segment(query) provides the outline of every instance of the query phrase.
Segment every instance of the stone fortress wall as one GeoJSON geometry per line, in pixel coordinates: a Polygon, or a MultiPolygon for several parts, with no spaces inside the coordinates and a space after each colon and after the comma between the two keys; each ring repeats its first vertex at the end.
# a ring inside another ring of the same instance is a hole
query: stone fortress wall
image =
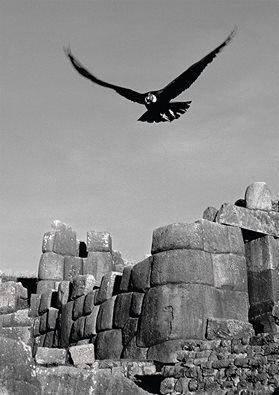
{"type": "Polygon", "coordinates": [[[210,393],[235,391],[247,388],[272,393],[272,389],[279,387],[279,214],[278,201],[273,201],[269,189],[265,183],[254,183],[247,188],[244,199],[240,199],[234,204],[223,204],[219,210],[211,207],[205,210],[202,219],[191,224],[177,223],[158,228],[153,232],[151,256],[134,265],[125,265],[119,254],[113,251],[111,235],[107,232],[88,231],[86,243],[77,241],[75,231],[58,221],[53,223],[52,230],[44,235],[39,266],[37,290],[30,296],[30,308],[26,309],[27,291],[17,283],[10,301],[1,307],[1,292],[7,291],[8,283],[1,283],[0,300],[0,320],[3,333],[7,336],[16,333],[32,346],[36,361],[42,365],[48,365],[47,360],[57,351],[62,359],[58,364],[62,365],[71,362],[76,366],[84,364],[90,367],[98,361],[99,367],[107,367],[106,360],[116,361],[109,368],[119,370],[128,377],[134,377],[130,371],[134,369],[141,375],[161,375],[160,394],[210,393]],[[130,370],[128,361],[141,361],[130,370]]]}

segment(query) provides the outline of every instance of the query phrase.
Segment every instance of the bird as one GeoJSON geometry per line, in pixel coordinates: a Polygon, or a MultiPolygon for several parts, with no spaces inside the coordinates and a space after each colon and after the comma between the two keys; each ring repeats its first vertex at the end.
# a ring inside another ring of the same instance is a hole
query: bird
{"type": "Polygon", "coordinates": [[[225,40],[218,46],[200,60],[193,64],[164,87],[158,90],[141,93],[131,89],[106,82],[98,78],[88,71],[72,53],[70,47],[65,47],[64,50],[67,56],[76,70],[84,77],[99,85],[113,90],[130,101],[144,105],[147,110],[138,120],[138,121],[150,123],[171,122],[176,119],[177,119],[188,110],[192,101],[176,102],[171,101],[192,85],[200,75],[209,63],[211,63],[218,53],[227,45],[231,42],[237,31],[237,27],[234,28],[225,40]]]}

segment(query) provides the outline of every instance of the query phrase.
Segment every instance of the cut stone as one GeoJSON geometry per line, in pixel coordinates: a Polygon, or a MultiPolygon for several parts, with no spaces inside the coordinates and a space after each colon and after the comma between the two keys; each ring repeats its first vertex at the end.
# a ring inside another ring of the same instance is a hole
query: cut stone
{"type": "Polygon", "coordinates": [[[123,358],[128,359],[143,361],[147,359],[147,354],[148,348],[138,347],[136,343],[136,337],[133,337],[130,342],[126,345],[123,351],[123,358]]]}
{"type": "Polygon", "coordinates": [[[201,227],[199,223],[194,223],[190,224],[184,223],[175,223],[169,225],[158,228],[153,231],[152,244],[151,253],[153,254],[168,250],[177,249],[202,249],[202,240],[201,227]]]}
{"type": "Polygon", "coordinates": [[[123,345],[126,347],[130,341],[134,338],[137,332],[138,324],[138,318],[129,318],[126,322],[123,328],[122,335],[123,333],[123,345]]]}
{"type": "Polygon", "coordinates": [[[95,303],[95,298],[96,290],[93,290],[86,295],[83,309],[84,315],[87,315],[92,313],[95,303]]]}
{"type": "Polygon", "coordinates": [[[130,280],[132,268],[132,265],[127,265],[129,266],[125,266],[123,270],[122,277],[120,285],[120,291],[123,292],[128,292],[130,289],[130,280]]]}
{"type": "Polygon", "coordinates": [[[35,359],[36,363],[40,365],[47,365],[45,366],[54,365],[65,365],[66,359],[66,350],[57,348],[52,348],[38,347],[36,352],[35,359]]]}
{"type": "Polygon", "coordinates": [[[46,312],[40,316],[40,326],[39,328],[40,334],[45,334],[47,331],[47,312],[46,312]]]}
{"type": "Polygon", "coordinates": [[[175,339],[177,340],[171,340],[160,343],[153,346],[148,349],[147,358],[149,360],[153,360],[158,362],[167,364],[174,363],[178,362],[177,357],[177,353],[181,350],[183,350],[183,347],[185,343],[185,340],[179,339],[175,339]]]}
{"type": "Polygon", "coordinates": [[[54,331],[48,331],[45,335],[43,346],[44,347],[52,348],[53,346],[54,341],[55,333],[54,331]]]}
{"type": "Polygon", "coordinates": [[[47,321],[47,330],[51,331],[56,329],[57,322],[59,311],[58,309],[51,307],[50,307],[47,314],[48,314],[47,321]]]}
{"type": "Polygon", "coordinates": [[[213,268],[211,254],[200,250],[173,250],[155,254],[153,257],[153,264],[151,278],[151,286],[155,286],[170,283],[201,283],[210,285],[214,285],[213,268]]]}
{"type": "Polygon", "coordinates": [[[130,282],[131,284],[131,288],[136,291],[145,292],[150,288],[150,283],[151,269],[153,258],[152,256],[151,256],[133,266],[131,274],[131,278],[130,282]]]}
{"type": "Polygon", "coordinates": [[[85,298],[86,295],[82,295],[76,299],[75,300],[73,311],[73,320],[75,320],[82,316],[83,314],[83,310],[85,298]]]}
{"type": "Polygon", "coordinates": [[[37,288],[36,293],[38,294],[42,294],[50,290],[54,290],[55,288],[55,280],[42,280],[37,282],[37,288]]]}
{"type": "Polygon", "coordinates": [[[266,183],[264,182],[254,182],[248,186],[245,193],[246,207],[249,209],[253,209],[266,210],[270,211],[272,209],[272,205],[271,192],[266,183]]]}
{"type": "Polygon", "coordinates": [[[143,299],[145,294],[143,293],[137,292],[133,292],[132,300],[131,301],[131,305],[130,314],[132,317],[136,317],[140,316],[142,308],[143,299]]]}
{"type": "Polygon", "coordinates": [[[54,240],[53,251],[57,253],[58,254],[64,255],[75,256],[76,254],[76,232],[75,232],[70,229],[65,229],[67,230],[56,231],[55,234],[54,240]]]}
{"type": "Polygon", "coordinates": [[[115,328],[123,328],[130,316],[130,311],[131,301],[133,293],[129,292],[131,293],[125,293],[117,295],[114,307],[114,311],[113,326],[115,328]]]}
{"type": "Polygon", "coordinates": [[[120,359],[123,348],[122,339],[122,331],[119,329],[115,329],[106,331],[98,333],[96,340],[96,359],[120,359]]]}
{"type": "Polygon", "coordinates": [[[246,260],[244,256],[235,254],[212,254],[213,267],[214,277],[214,283],[215,287],[219,288],[223,288],[235,290],[248,292],[247,271],[246,260]]]}
{"type": "Polygon", "coordinates": [[[38,316],[38,310],[39,308],[41,295],[39,294],[31,294],[30,301],[30,309],[29,313],[30,317],[34,317],[38,316]]]}
{"type": "Polygon", "coordinates": [[[83,295],[85,295],[92,291],[95,284],[95,279],[93,275],[88,274],[86,275],[79,275],[74,278],[73,279],[73,287],[71,299],[75,299],[83,295]]]}
{"type": "Polygon", "coordinates": [[[245,208],[236,206],[231,204],[226,203],[221,206],[216,219],[216,222],[220,223],[234,226],[260,233],[277,237],[279,237],[279,212],[272,211],[268,212],[261,210],[252,210],[245,208]]]}
{"type": "Polygon", "coordinates": [[[24,326],[19,326],[17,327],[9,327],[1,328],[0,326],[0,336],[6,337],[15,340],[20,340],[26,344],[29,345],[33,345],[32,327],[24,326]]]}
{"type": "Polygon", "coordinates": [[[79,345],[70,347],[69,350],[70,355],[74,365],[76,366],[78,365],[87,364],[91,365],[95,362],[94,351],[94,345],[92,344],[86,344],[82,345],[79,345]]]}
{"type": "Polygon", "coordinates": [[[112,252],[112,244],[111,235],[107,232],[102,232],[91,231],[87,232],[87,247],[88,251],[99,252],[112,252]]]}
{"type": "Polygon", "coordinates": [[[258,272],[264,271],[270,269],[279,269],[279,240],[271,236],[263,236],[250,241],[245,244],[247,262],[247,266],[249,271],[258,272]]]}
{"type": "Polygon", "coordinates": [[[209,318],[207,324],[207,333],[206,335],[207,339],[212,340],[217,339],[236,338],[238,339],[247,336],[251,337],[255,335],[253,327],[250,323],[236,320],[228,319],[217,319],[209,318]]]}
{"type": "Polygon", "coordinates": [[[83,259],[83,274],[91,274],[95,276],[97,286],[101,286],[100,285],[103,275],[113,270],[113,263],[112,256],[110,252],[93,252],[89,251],[88,253],[88,257],[83,259]]]}
{"type": "Polygon", "coordinates": [[[210,207],[212,206],[208,207],[207,208],[203,213],[203,214],[202,218],[207,220],[210,221],[214,222],[217,215],[218,211],[215,207],[210,207]]]}
{"type": "Polygon", "coordinates": [[[268,302],[270,301],[275,303],[279,301],[279,271],[274,269],[268,269],[268,270],[257,272],[248,271],[249,295],[249,300],[251,305],[259,303],[268,302]]]}
{"type": "Polygon", "coordinates": [[[41,315],[48,311],[48,310],[51,305],[52,296],[53,290],[48,290],[50,291],[47,291],[42,294],[41,295],[40,303],[38,313],[39,311],[39,315],[41,315]]]}
{"type": "Polygon", "coordinates": [[[21,283],[19,283],[12,281],[9,281],[5,282],[0,282],[0,314],[6,314],[11,313],[19,309],[20,307],[22,310],[21,303],[21,295],[23,294],[23,290],[24,288],[21,283]]]}
{"type": "Polygon", "coordinates": [[[55,231],[49,231],[51,232],[46,232],[43,237],[42,248],[42,252],[52,252],[53,250],[55,234],[55,231]]]}
{"type": "Polygon", "coordinates": [[[97,318],[99,311],[100,305],[96,306],[95,305],[92,311],[89,315],[85,317],[84,336],[85,338],[89,338],[96,335],[97,334],[96,327],[97,318]]]}
{"type": "Polygon", "coordinates": [[[122,276],[121,273],[117,272],[110,272],[106,274],[105,274],[102,279],[100,288],[97,295],[96,304],[98,304],[102,303],[110,298],[114,295],[119,292],[119,288],[122,276]]]}
{"type": "Polygon", "coordinates": [[[96,327],[98,332],[112,329],[113,325],[114,304],[115,304],[116,295],[101,304],[100,307],[97,319],[96,327]]]}
{"type": "Polygon", "coordinates": [[[39,269],[38,276],[40,280],[63,280],[64,270],[64,258],[63,256],[53,252],[46,252],[42,254],[39,265],[39,269]]]}
{"type": "Polygon", "coordinates": [[[33,324],[33,320],[29,315],[29,309],[25,309],[23,310],[19,310],[15,312],[8,314],[4,314],[0,315],[0,326],[5,327],[11,327],[26,326],[30,326],[33,324]]]}
{"type": "Polygon", "coordinates": [[[61,281],[58,288],[58,294],[57,307],[60,308],[65,304],[67,303],[69,299],[70,289],[70,282],[68,281],[61,281]]]}
{"type": "Polygon", "coordinates": [[[71,342],[76,342],[84,338],[84,331],[85,321],[85,317],[81,317],[74,321],[71,330],[70,338],[71,342]]]}
{"type": "Polygon", "coordinates": [[[64,263],[64,280],[70,281],[74,280],[72,279],[78,275],[81,275],[83,270],[83,259],[78,257],[69,256],[65,256],[64,263]]]}
{"type": "Polygon", "coordinates": [[[214,318],[234,319],[245,322],[248,322],[248,314],[249,306],[248,293],[244,292],[227,289],[215,289],[215,299],[216,305],[215,313],[212,315],[209,314],[206,316],[214,318]]]}
{"type": "Polygon", "coordinates": [[[74,302],[70,301],[62,306],[61,311],[61,347],[67,347],[69,344],[71,329],[73,322],[72,318],[72,314],[74,302]]]}

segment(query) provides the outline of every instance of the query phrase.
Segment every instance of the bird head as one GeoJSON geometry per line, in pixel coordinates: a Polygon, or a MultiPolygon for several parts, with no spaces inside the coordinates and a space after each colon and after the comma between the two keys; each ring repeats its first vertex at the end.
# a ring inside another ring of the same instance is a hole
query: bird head
{"type": "Polygon", "coordinates": [[[157,97],[152,93],[150,92],[146,95],[145,99],[145,103],[148,104],[155,103],[157,101],[157,97]]]}

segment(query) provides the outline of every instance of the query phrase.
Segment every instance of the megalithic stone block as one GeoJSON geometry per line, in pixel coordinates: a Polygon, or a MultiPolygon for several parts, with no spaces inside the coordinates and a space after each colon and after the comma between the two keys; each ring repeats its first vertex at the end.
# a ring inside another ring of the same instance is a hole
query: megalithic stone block
{"type": "Polygon", "coordinates": [[[77,244],[76,239],[76,232],[75,232],[70,229],[65,229],[67,230],[56,231],[55,234],[54,240],[53,251],[57,253],[58,254],[64,255],[75,256],[76,254],[76,248],[77,244]]]}
{"type": "Polygon", "coordinates": [[[39,280],[37,284],[37,288],[36,293],[38,294],[42,294],[48,291],[52,290],[58,289],[60,282],[58,282],[54,280],[39,280]]]}
{"type": "Polygon", "coordinates": [[[131,302],[133,294],[132,292],[128,293],[125,293],[117,295],[114,307],[114,311],[113,326],[115,328],[123,328],[130,316],[130,312],[131,302]]]}
{"type": "Polygon", "coordinates": [[[120,359],[123,348],[122,339],[122,333],[121,329],[115,329],[106,331],[97,334],[96,343],[95,353],[96,359],[120,359]]]}
{"type": "Polygon", "coordinates": [[[69,301],[70,289],[71,284],[70,281],[61,281],[58,288],[58,294],[57,307],[60,308],[69,301]]]}
{"type": "Polygon", "coordinates": [[[12,281],[9,281],[5,282],[0,282],[0,314],[4,314],[11,313],[19,309],[20,307],[22,310],[21,304],[22,300],[20,296],[24,294],[24,288],[21,283],[17,283],[12,281]]]}
{"type": "Polygon", "coordinates": [[[40,280],[63,280],[64,272],[64,257],[61,255],[57,254],[53,252],[46,252],[42,254],[39,265],[39,269],[38,276],[40,280]]]}
{"type": "Polygon", "coordinates": [[[83,309],[86,295],[82,295],[76,299],[75,300],[73,311],[73,319],[75,320],[82,316],[83,314],[83,309]]]}
{"type": "Polygon", "coordinates": [[[48,313],[47,320],[47,330],[49,331],[53,331],[56,329],[58,316],[59,312],[59,310],[53,307],[50,307],[48,310],[47,315],[48,313]]]}
{"type": "Polygon", "coordinates": [[[151,266],[152,268],[153,257],[151,256],[133,266],[131,274],[131,278],[130,282],[131,288],[132,290],[141,292],[145,292],[150,288],[151,266]]]}
{"type": "Polygon", "coordinates": [[[273,236],[279,237],[279,212],[273,211],[253,210],[226,203],[221,206],[221,207],[216,218],[216,222],[223,224],[239,227],[243,229],[249,230],[255,232],[273,236]]]}
{"type": "Polygon", "coordinates": [[[131,317],[139,317],[141,313],[143,300],[145,294],[143,293],[137,292],[133,292],[133,296],[132,296],[130,312],[131,317]]]}
{"type": "Polygon", "coordinates": [[[246,336],[250,336],[251,337],[255,335],[253,327],[250,323],[231,319],[215,319],[209,318],[207,324],[207,332],[206,336],[208,340],[220,339],[237,338],[242,338],[246,336]]]}
{"type": "Polygon", "coordinates": [[[214,277],[214,284],[216,288],[222,288],[240,291],[248,292],[247,272],[247,268],[245,256],[234,254],[212,254],[213,269],[214,277]]]}
{"type": "Polygon", "coordinates": [[[123,345],[126,346],[130,343],[130,342],[135,336],[137,332],[138,324],[138,318],[129,318],[127,322],[125,324],[122,331],[123,335],[123,345]]]}
{"type": "Polygon", "coordinates": [[[46,232],[43,237],[42,248],[42,252],[53,252],[54,241],[55,235],[55,231],[49,231],[51,232],[46,232]]]}
{"type": "Polygon", "coordinates": [[[70,340],[72,342],[76,342],[83,339],[84,337],[84,331],[85,321],[85,317],[81,317],[74,321],[71,329],[70,340]]]}
{"type": "Polygon", "coordinates": [[[43,346],[48,348],[52,348],[53,346],[54,341],[55,333],[54,331],[50,331],[45,334],[45,336],[43,346]]]}
{"type": "Polygon", "coordinates": [[[212,258],[210,253],[199,250],[192,250],[183,249],[179,250],[172,250],[163,252],[153,255],[153,263],[151,277],[151,286],[155,286],[170,283],[201,283],[210,285],[214,285],[212,258]]]}
{"type": "Polygon", "coordinates": [[[136,343],[136,336],[134,336],[128,344],[124,347],[123,354],[123,358],[126,359],[137,360],[142,361],[146,360],[148,348],[138,347],[136,343]]]}
{"type": "Polygon", "coordinates": [[[179,249],[202,249],[202,240],[201,225],[198,223],[193,223],[189,224],[185,223],[176,223],[158,228],[153,231],[152,243],[151,252],[153,254],[164,251],[168,250],[179,249]]]}
{"type": "Polygon", "coordinates": [[[115,272],[109,272],[103,276],[101,283],[101,285],[96,298],[96,304],[98,304],[102,303],[110,298],[114,295],[118,293],[121,280],[121,273],[115,272]]]}
{"type": "Polygon", "coordinates": [[[214,222],[218,212],[218,210],[214,207],[208,206],[210,207],[207,207],[205,211],[204,210],[202,218],[210,221],[214,222]]]}
{"type": "Polygon", "coordinates": [[[89,274],[87,275],[79,275],[74,278],[73,279],[73,286],[71,298],[75,299],[83,295],[85,295],[92,291],[94,286],[96,282],[94,276],[89,274]]]}
{"type": "Polygon", "coordinates": [[[84,303],[83,311],[84,315],[88,315],[92,312],[95,305],[95,297],[97,290],[93,290],[86,295],[84,303]]]}
{"type": "Polygon", "coordinates": [[[92,364],[95,362],[94,353],[94,345],[92,344],[85,344],[83,345],[73,346],[69,348],[69,352],[74,365],[76,366],[86,364],[92,364]]]}
{"type": "Polygon", "coordinates": [[[101,286],[100,285],[103,275],[113,270],[113,263],[112,256],[110,252],[95,252],[89,251],[88,256],[88,257],[83,259],[83,274],[91,274],[95,276],[97,286],[101,286]]]}
{"type": "Polygon", "coordinates": [[[40,326],[39,328],[40,334],[45,334],[47,331],[47,312],[46,312],[40,316],[40,326]]]}
{"type": "Polygon", "coordinates": [[[65,348],[69,346],[70,342],[70,335],[73,322],[72,315],[74,300],[62,305],[61,312],[61,347],[65,348]]]}
{"type": "Polygon", "coordinates": [[[271,236],[262,236],[248,242],[245,245],[247,265],[249,271],[259,272],[264,271],[270,269],[279,269],[279,240],[271,236]]]}
{"type": "Polygon", "coordinates": [[[38,312],[40,304],[41,295],[39,294],[31,294],[30,301],[30,311],[29,313],[30,317],[37,317],[39,313],[38,312]]]}
{"type": "Polygon", "coordinates": [[[83,273],[83,259],[78,257],[66,256],[65,255],[64,264],[64,280],[68,281],[72,281],[72,279],[78,275],[84,274],[83,273]]]}
{"type": "Polygon", "coordinates": [[[48,290],[50,291],[47,291],[42,294],[41,295],[40,303],[38,313],[39,311],[39,315],[41,315],[45,313],[50,308],[51,304],[53,290],[48,290]]]}
{"type": "Polygon", "coordinates": [[[272,269],[268,269],[263,271],[259,272],[248,271],[248,275],[249,297],[250,305],[252,306],[256,304],[268,302],[277,303],[279,300],[279,270],[272,269]]]}
{"type": "Polygon", "coordinates": [[[97,332],[113,329],[113,318],[116,295],[101,304],[99,310],[96,324],[96,328],[97,332]]]}
{"type": "Polygon", "coordinates": [[[51,349],[43,347],[38,347],[37,350],[35,358],[36,363],[40,365],[44,365],[49,366],[54,365],[52,366],[63,365],[66,363],[66,350],[55,348],[51,349]]]}
{"type": "Polygon", "coordinates": [[[125,266],[123,270],[122,277],[120,285],[120,291],[123,292],[128,292],[130,289],[130,280],[132,268],[132,265],[127,265],[129,266],[125,266]]]}
{"type": "Polygon", "coordinates": [[[87,232],[87,247],[88,251],[95,252],[112,252],[112,242],[111,235],[107,232],[88,231],[90,232],[87,232]]]}
{"type": "Polygon", "coordinates": [[[178,352],[183,349],[185,342],[183,339],[174,339],[176,340],[171,340],[160,343],[150,347],[148,350],[147,354],[147,358],[148,360],[152,360],[166,364],[172,364],[178,362],[177,355],[178,352]]]}
{"type": "Polygon", "coordinates": [[[91,313],[85,318],[84,335],[85,338],[89,338],[96,335],[97,333],[96,326],[97,318],[99,311],[100,305],[96,306],[95,305],[91,313]]]}
{"type": "Polygon", "coordinates": [[[246,207],[250,209],[268,210],[268,211],[272,209],[272,203],[271,192],[269,188],[265,182],[254,182],[248,186],[245,193],[246,207]]]}

